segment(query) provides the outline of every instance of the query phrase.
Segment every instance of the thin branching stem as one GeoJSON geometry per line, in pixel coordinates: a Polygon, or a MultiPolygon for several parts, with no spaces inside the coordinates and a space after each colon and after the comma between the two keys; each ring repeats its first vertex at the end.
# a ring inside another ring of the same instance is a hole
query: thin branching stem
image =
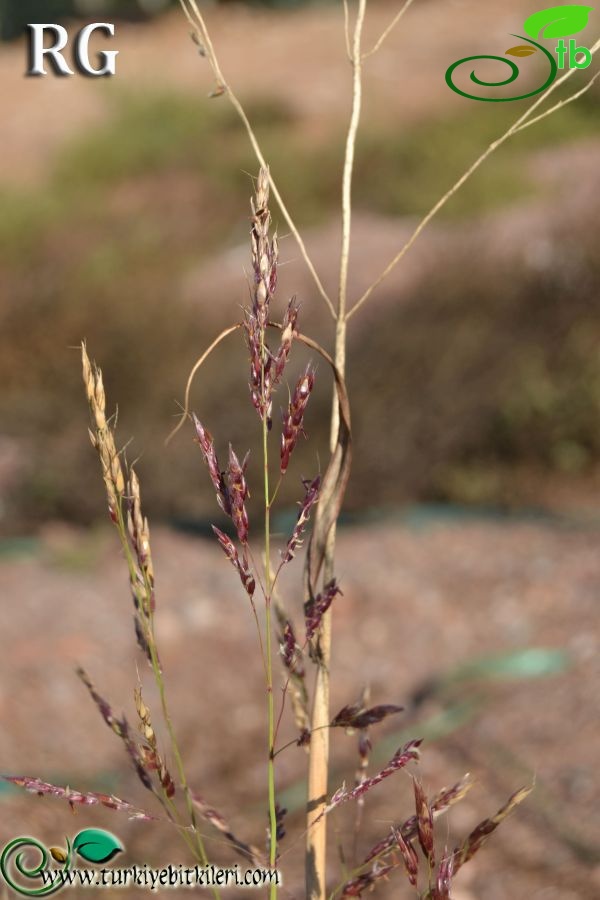
{"type": "MultiPolygon", "coordinates": [[[[408,240],[390,262],[349,311],[346,318],[349,319],[364,305],[378,286],[383,282],[411,248],[431,221],[491,155],[509,139],[529,124],[539,121],[547,115],[560,109],[576,97],[568,98],[555,105],[552,109],[540,115],[534,120],[530,120],[532,113],[541,106],[552,93],[579,70],[570,68],[566,73],[555,81],[502,135],[489,145],[486,149],[429,211],[419,223],[408,240]]],[[[592,56],[600,47],[600,39],[591,49],[592,56]]]]}
{"type": "Polygon", "coordinates": [[[238,323],[223,330],[215,339],[198,359],[190,372],[186,385],[184,403],[184,407],[181,414],[180,420],[168,436],[165,442],[168,445],[182,427],[189,415],[191,387],[196,374],[207,359],[220,343],[228,336],[237,330],[242,327],[242,323],[238,323]]]}
{"type": "MultiPolygon", "coordinates": [[[[223,74],[203,16],[195,0],[179,0],[187,19],[197,36],[217,83],[217,92],[226,94],[244,126],[256,157],[262,168],[268,170],[269,168],[253,128],[242,104],[223,74]]],[[[285,220],[298,245],[302,256],[319,293],[333,318],[335,318],[335,308],[321,280],[309,255],[303,239],[286,205],[270,172],[269,173],[270,187],[285,220]]]]}
{"type": "Polygon", "coordinates": [[[516,134],[538,123],[544,119],[558,111],[564,107],[575,101],[588,92],[600,76],[599,70],[581,89],[567,98],[558,102],[547,110],[532,119],[527,121],[513,132],[516,134]]]}
{"type": "Polygon", "coordinates": [[[371,49],[363,54],[362,59],[366,59],[378,52],[378,51],[384,42],[396,26],[400,20],[415,0],[407,0],[384,31],[371,49]]]}
{"type": "MultiPolygon", "coordinates": [[[[163,675],[157,652],[154,634],[154,622],[152,610],[144,617],[145,635],[150,656],[150,662],[154,678],[159,694],[162,712],[178,774],[195,843],[195,848],[186,831],[182,829],[184,839],[199,862],[206,866],[208,859],[201,834],[199,830],[190,789],[187,780],[185,770],[167,701],[163,675]]],[[[132,554],[121,499],[116,508],[117,519],[115,523],[132,582],[136,579],[138,571],[132,554]]],[[[177,824],[181,825],[179,814],[171,799],[164,793],[166,803],[177,824]]],[[[152,589],[145,572],[143,576],[146,590],[149,597],[152,589]]],[[[219,900],[220,894],[217,888],[213,887],[212,892],[215,900],[219,900]]]]}

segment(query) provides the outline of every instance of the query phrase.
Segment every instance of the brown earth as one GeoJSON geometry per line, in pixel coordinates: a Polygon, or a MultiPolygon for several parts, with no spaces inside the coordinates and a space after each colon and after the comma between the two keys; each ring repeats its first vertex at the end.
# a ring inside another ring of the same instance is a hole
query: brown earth
{"type": "MultiPolygon", "coordinates": [[[[529,647],[563,649],[568,657],[567,670],[541,678],[467,681],[423,697],[421,705],[396,719],[376,732],[385,742],[372,765],[382,764],[407,737],[430,734],[423,747],[422,775],[430,793],[470,771],[478,784],[467,799],[439,824],[439,842],[451,845],[481,818],[494,812],[514,789],[535,781],[535,793],[456,879],[456,900],[592,900],[600,891],[597,697],[599,688],[597,602],[600,574],[597,527],[567,523],[435,522],[418,529],[391,520],[341,532],[337,567],[345,594],[336,601],[333,708],[354,701],[368,682],[373,702],[409,703],[423,686],[468,662],[529,647]]],[[[147,809],[153,804],[130,770],[117,739],[106,729],[73,672],[82,664],[119,713],[124,707],[133,722],[132,695],[137,665],[147,685],[151,677],[134,648],[126,575],[111,535],[87,535],[55,526],[48,530],[37,552],[3,560],[0,570],[0,590],[12,613],[4,616],[0,665],[3,771],[87,789],[108,790],[147,809]]],[[[159,530],[153,540],[158,579],[158,634],[175,724],[181,739],[191,782],[234,823],[236,831],[260,845],[264,839],[264,688],[253,620],[235,577],[214,544],[159,530]]],[[[72,815],[62,801],[2,793],[1,844],[20,834],[34,834],[60,846],[61,838],[93,824],[114,830],[125,842],[128,862],[186,862],[185,853],[167,824],[130,822],[122,814],[92,809],[72,815]]],[[[302,896],[299,877],[303,751],[292,747],[278,758],[278,787],[290,811],[283,866],[287,878],[285,896],[302,896]]],[[[358,852],[364,852],[396,822],[411,814],[410,781],[401,773],[374,790],[368,802],[358,852]]],[[[336,734],[333,740],[335,766],[331,789],[353,778],[355,739],[336,734]]],[[[332,840],[351,847],[352,818],[340,813],[332,822],[332,840]]],[[[298,622],[298,583],[291,576],[281,591],[298,622]]],[[[398,872],[379,897],[410,897],[398,872]]],[[[158,723],[157,701],[149,685],[145,696],[158,723]]],[[[330,874],[332,887],[341,876],[333,850],[330,874]]],[[[218,858],[231,863],[231,853],[210,843],[218,858]]],[[[287,721],[280,742],[294,736],[287,721]]]]}

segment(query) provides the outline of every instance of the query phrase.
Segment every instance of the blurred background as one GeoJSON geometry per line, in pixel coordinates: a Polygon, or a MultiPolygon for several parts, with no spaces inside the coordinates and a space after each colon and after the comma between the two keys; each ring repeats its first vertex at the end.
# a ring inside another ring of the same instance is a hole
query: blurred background
{"type": "MultiPolygon", "coordinates": [[[[215,786],[215,798],[261,841],[262,715],[260,663],[236,662],[253,636],[238,588],[206,533],[216,517],[214,496],[188,427],[166,448],[192,364],[221,328],[238,319],[247,295],[249,199],[257,166],[235,114],[224,97],[208,99],[213,85],[177,4],[162,0],[0,0],[1,145],[0,196],[0,575],[5,645],[1,659],[2,768],[132,795],[138,789],[71,672],[82,660],[115,703],[131,706],[132,640],[125,573],[106,523],[98,463],[89,443],[77,345],[83,337],[103,370],[110,408],[118,408],[119,439],[140,473],[146,510],[154,526],[165,664],[194,778],[215,786]],[[92,49],[118,49],[117,78],[26,78],[25,24],[58,21],[73,29],[100,19],[117,23],[115,40],[97,37],[92,49]],[[249,742],[250,776],[240,772],[240,743],[249,742]],[[233,661],[225,680],[217,673],[224,657],[233,661]],[[231,797],[230,779],[240,777],[239,796],[231,797]]],[[[490,852],[457,880],[457,900],[529,897],[545,900],[597,897],[600,890],[600,818],[593,766],[600,748],[597,731],[600,490],[600,266],[597,225],[600,208],[600,92],[597,88],[512,140],[459,193],[349,326],[349,382],[356,452],[340,540],[340,597],[334,697],[340,706],[355,700],[367,681],[376,702],[414,703],[406,727],[437,740],[423,763],[432,792],[470,768],[482,784],[467,811],[453,815],[450,834],[461,832],[536,773],[538,790],[490,852]]],[[[450,62],[474,52],[496,52],[537,4],[505,0],[500,8],[467,0],[419,0],[365,70],[364,117],[357,148],[350,298],[357,298],[410,235],[416,223],[479,153],[522,112],[522,105],[472,103],[448,91],[443,76],[450,62]]],[[[340,172],[351,91],[339,3],[268,2],[204,7],[224,72],[244,102],[276,179],[325,284],[334,295],[338,269],[340,172]]],[[[236,336],[213,356],[195,383],[193,405],[224,452],[230,439],[240,454],[251,449],[250,480],[258,490],[259,435],[247,395],[246,350],[236,336]]],[[[313,476],[326,456],[331,381],[321,364],[307,423],[310,439],[301,446],[281,499],[277,528],[284,536],[293,520],[301,476],[313,476]]],[[[294,292],[302,303],[301,328],[330,348],[333,326],[276,207],[281,244],[279,308],[294,292]]],[[[0,794],[10,811],[0,837],[57,827],[58,803],[21,798],[11,791],[0,794]]],[[[165,835],[141,835],[142,825],[106,819],[130,848],[164,858],[165,835]]],[[[291,812],[302,806],[302,750],[280,775],[291,812]]],[[[376,806],[362,840],[366,850],[395,818],[394,796],[376,806]]],[[[394,14],[395,4],[380,0],[369,7],[365,41],[371,46],[394,14]]],[[[352,777],[353,741],[341,738],[339,748],[342,777],[352,777]]],[[[299,611],[299,585],[291,581],[289,603],[299,611]]],[[[309,358],[297,348],[290,378],[309,358]]],[[[399,804],[407,804],[405,785],[397,788],[399,804]]],[[[595,40],[593,17],[583,43],[595,40]]]]}

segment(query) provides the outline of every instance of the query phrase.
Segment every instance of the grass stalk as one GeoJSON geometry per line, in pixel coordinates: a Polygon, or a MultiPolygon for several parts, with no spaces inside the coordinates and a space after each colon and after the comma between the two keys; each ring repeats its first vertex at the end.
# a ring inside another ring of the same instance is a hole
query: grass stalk
{"type": "MultiPolygon", "coordinates": [[[[267,768],[269,824],[270,835],[269,846],[269,864],[271,869],[275,868],[277,857],[277,819],[275,789],[275,754],[274,750],[275,734],[275,713],[274,704],[271,598],[272,590],[271,563],[271,507],[269,465],[269,448],[268,444],[269,430],[268,416],[265,409],[262,419],[263,478],[264,492],[264,525],[265,611],[265,656],[268,730],[268,763],[267,768]]],[[[264,327],[262,328],[260,341],[262,393],[265,397],[265,364],[267,352],[264,327]]],[[[269,894],[270,900],[277,900],[277,885],[273,882],[270,886],[269,894]]]]}
{"type": "MultiPolygon", "coordinates": [[[[330,744],[328,726],[330,719],[330,668],[332,637],[332,610],[324,614],[319,639],[321,652],[315,685],[311,727],[314,736],[310,746],[308,781],[306,874],[307,897],[311,900],[324,900],[326,892],[327,822],[323,812],[327,800],[330,744]]],[[[352,198],[352,180],[357,131],[359,126],[362,100],[362,57],[361,42],[366,10],[366,0],[359,0],[350,55],[353,74],[352,109],[346,144],[342,186],[342,239],[335,337],[335,365],[341,378],[345,379],[346,355],[346,312],[351,230],[352,198]]],[[[334,576],[336,525],[334,521],[327,537],[324,565],[324,582],[329,582],[334,576]]],[[[332,402],[330,441],[330,453],[334,453],[338,438],[339,424],[339,410],[337,394],[334,389],[332,402]]]]}

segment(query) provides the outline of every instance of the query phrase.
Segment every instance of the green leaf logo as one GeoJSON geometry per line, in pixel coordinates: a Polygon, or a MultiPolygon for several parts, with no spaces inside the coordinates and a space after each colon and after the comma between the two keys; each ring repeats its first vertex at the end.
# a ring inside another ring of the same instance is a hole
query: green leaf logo
{"type": "Polygon", "coordinates": [[[536,48],[529,45],[517,45],[505,51],[505,55],[509,55],[517,57],[525,57],[533,54],[537,52],[536,48]]]}
{"type": "Polygon", "coordinates": [[[560,5],[537,12],[526,19],[524,27],[526,33],[535,39],[539,37],[548,39],[559,38],[575,34],[583,30],[588,24],[589,14],[594,8],[586,5],[560,5]]]}
{"type": "Polygon", "coordinates": [[[124,849],[116,837],[110,833],[106,831],[98,829],[86,829],[75,836],[73,843],[73,848],[85,861],[96,863],[104,863],[110,861],[116,854],[124,849]]]}

